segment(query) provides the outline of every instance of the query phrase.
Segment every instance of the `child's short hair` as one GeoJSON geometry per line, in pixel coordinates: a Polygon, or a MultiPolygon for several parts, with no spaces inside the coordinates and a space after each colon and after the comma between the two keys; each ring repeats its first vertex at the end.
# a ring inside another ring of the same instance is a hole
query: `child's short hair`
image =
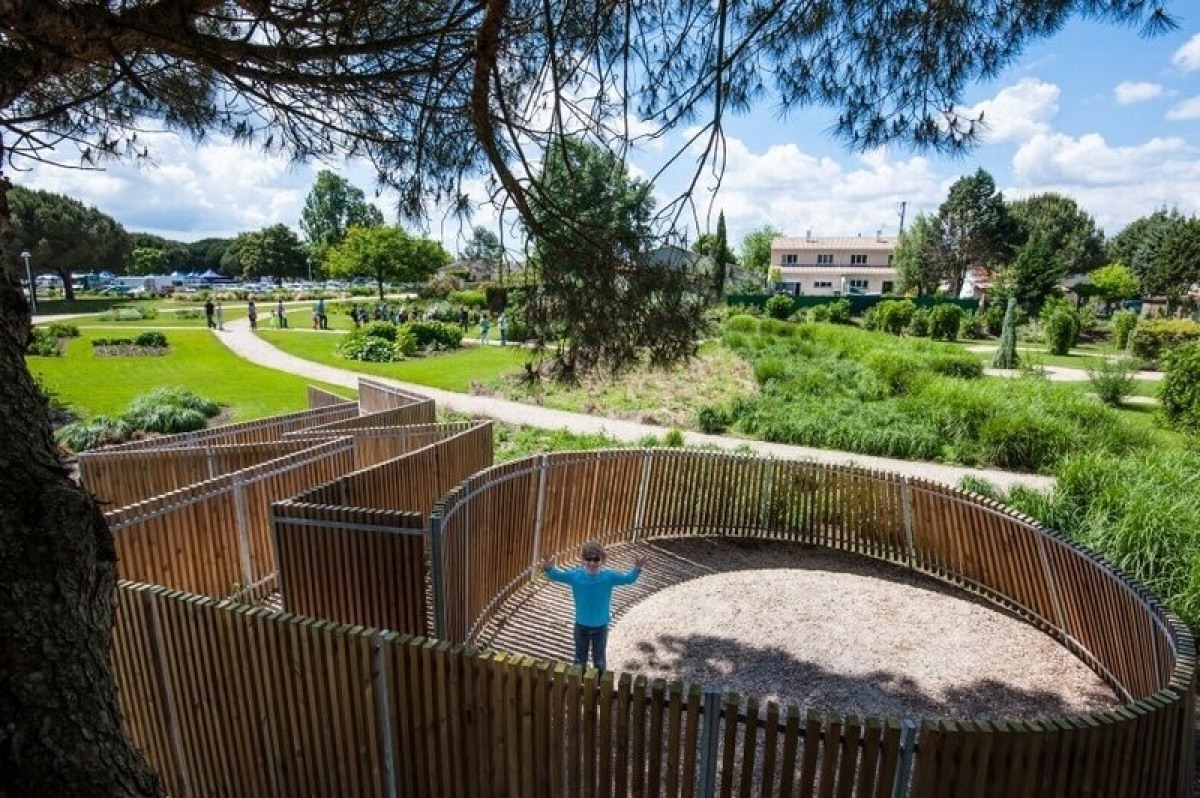
{"type": "Polygon", "coordinates": [[[598,541],[590,540],[583,544],[582,549],[582,558],[591,558],[599,557],[601,559],[605,559],[605,551],[603,546],[598,541]]]}

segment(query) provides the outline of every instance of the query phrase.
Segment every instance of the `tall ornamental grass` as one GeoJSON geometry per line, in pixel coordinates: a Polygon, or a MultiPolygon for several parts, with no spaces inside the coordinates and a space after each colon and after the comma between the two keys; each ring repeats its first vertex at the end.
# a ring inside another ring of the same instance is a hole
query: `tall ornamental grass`
{"type": "Polygon", "coordinates": [[[1066,534],[1140,581],[1182,618],[1194,630],[1200,630],[1200,451],[1149,450],[1123,457],[1097,452],[1072,453],[1062,460],[1057,470],[1057,482],[1052,492],[1015,491],[1004,499],[1013,507],[1066,534]]]}
{"type": "Polygon", "coordinates": [[[726,426],[764,440],[911,459],[928,459],[1046,473],[1068,454],[1085,448],[1120,453],[1137,449],[1143,443],[1126,429],[1115,412],[1072,387],[1033,377],[1004,380],[981,380],[981,363],[974,356],[943,344],[820,324],[797,325],[798,332],[781,338],[767,334],[755,319],[736,322],[737,332],[726,332],[725,343],[752,363],[762,393],[732,403],[713,427],[726,426]]]}

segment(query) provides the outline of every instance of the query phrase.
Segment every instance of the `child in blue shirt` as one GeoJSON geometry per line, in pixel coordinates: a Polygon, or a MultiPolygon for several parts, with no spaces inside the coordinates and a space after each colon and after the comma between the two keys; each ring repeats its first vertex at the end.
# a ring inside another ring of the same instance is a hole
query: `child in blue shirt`
{"type": "Polygon", "coordinates": [[[554,567],[551,555],[543,556],[542,567],[548,580],[571,585],[575,608],[574,645],[575,649],[574,663],[586,666],[590,647],[592,661],[597,669],[603,671],[606,667],[606,649],[608,626],[611,619],[612,592],[615,586],[633,584],[639,577],[647,558],[642,556],[635,557],[635,567],[627,571],[618,571],[604,567],[605,551],[597,541],[588,541],[582,548],[582,565],[567,569],[554,567]]]}

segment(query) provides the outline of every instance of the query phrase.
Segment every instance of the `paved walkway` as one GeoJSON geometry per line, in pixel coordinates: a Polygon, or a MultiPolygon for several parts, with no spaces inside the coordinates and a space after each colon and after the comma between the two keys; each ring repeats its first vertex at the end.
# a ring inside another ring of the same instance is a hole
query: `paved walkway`
{"type": "MultiPolygon", "coordinates": [[[[801,460],[833,464],[852,464],[956,485],[966,475],[983,478],[1005,490],[1017,484],[1043,489],[1053,485],[1052,477],[978,469],[877,457],[684,431],[686,444],[732,450],[747,447],[760,454],[780,459],[801,460]]],[[[511,424],[553,429],[564,429],[577,434],[603,433],[625,443],[634,443],[648,436],[662,436],[666,430],[662,427],[552,409],[489,397],[452,392],[371,376],[434,399],[442,407],[511,424]]],[[[294,357],[271,345],[250,331],[245,318],[226,323],[224,331],[214,333],[220,341],[241,357],[259,365],[331,384],[355,388],[362,374],[294,357]]]]}

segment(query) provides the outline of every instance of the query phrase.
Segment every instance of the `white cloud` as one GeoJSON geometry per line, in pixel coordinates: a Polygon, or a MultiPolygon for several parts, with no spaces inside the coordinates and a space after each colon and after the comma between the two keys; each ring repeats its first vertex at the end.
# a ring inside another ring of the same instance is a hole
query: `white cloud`
{"type": "Polygon", "coordinates": [[[1167,113],[1166,118],[1171,121],[1186,121],[1200,119],[1200,94],[1187,100],[1181,102],[1172,107],[1167,113]]]}
{"type": "Polygon", "coordinates": [[[1148,101],[1163,95],[1163,88],[1161,84],[1136,81],[1123,81],[1114,88],[1114,96],[1118,104],[1127,105],[1148,101]]]}
{"type": "Polygon", "coordinates": [[[1173,54],[1172,64],[1186,72],[1200,70],[1200,34],[1195,34],[1173,54]]]}
{"type": "MultiPolygon", "coordinates": [[[[799,235],[811,230],[815,236],[874,235],[881,227],[885,234],[894,234],[899,223],[898,212],[901,201],[909,202],[907,219],[911,220],[919,208],[935,209],[942,197],[941,181],[922,156],[899,161],[884,149],[864,154],[847,167],[832,158],[815,156],[792,144],[773,145],[756,154],[737,138],[728,138],[726,172],[712,204],[725,213],[731,243],[736,246],[752,230],[768,224],[785,233],[799,235]]],[[[713,187],[701,184],[702,196],[713,187]]]]}
{"type": "Polygon", "coordinates": [[[1200,151],[1182,138],[1155,137],[1135,146],[1111,146],[1099,133],[1073,137],[1060,133],[1038,135],[1020,147],[1012,161],[1015,185],[1005,187],[1005,197],[1011,199],[1052,191],[1072,197],[1110,234],[1114,234],[1129,221],[1147,215],[1160,207],[1177,207],[1186,214],[1200,211],[1200,151]]]}
{"type": "Polygon", "coordinates": [[[976,116],[983,113],[983,130],[980,141],[991,143],[1010,141],[1022,142],[1050,130],[1050,123],[1058,113],[1060,90],[1058,86],[1035,78],[1026,78],[1013,85],[1003,88],[993,98],[959,110],[967,116],[976,116]]]}

